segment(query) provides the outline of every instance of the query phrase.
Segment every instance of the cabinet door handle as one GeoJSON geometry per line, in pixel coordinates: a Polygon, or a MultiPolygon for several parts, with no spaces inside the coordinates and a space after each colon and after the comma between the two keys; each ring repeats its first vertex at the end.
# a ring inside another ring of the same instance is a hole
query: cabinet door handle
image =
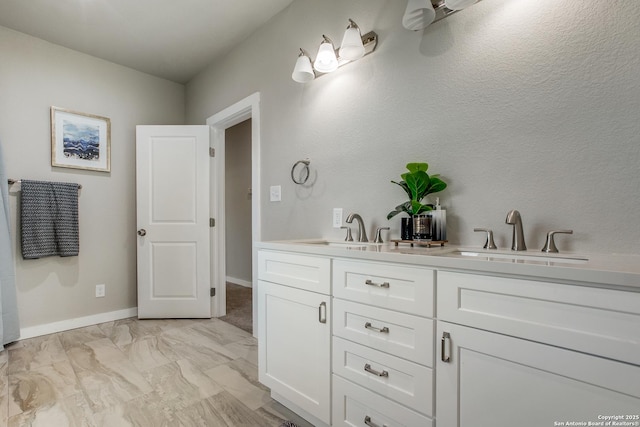
{"type": "Polygon", "coordinates": [[[379,425],[372,422],[371,417],[367,415],[364,419],[364,424],[371,427],[388,427],[385,423],[380,426],[379,425]]]}
{"type": "Polygon", "coordinates": [[[448,363],[450,362],[450,333],[444,331],[442,336],[441,343],[441,360],[444,362],[448,363]],[[448,354],[445,358],[445,342],[446,340],[449,344],[447,347],[449,348],[449,356],[448,354]]]}
{"type": "Polygon", "coordinates": [[[327,322],[326,311],[326,302],[321,302],[319,306],[318,317],[318,321],[321,323],[325,323],[327,322]]]}
{"type": "Polygon", "coordinates": [[[365,371],[375,375],[379,377],[388,377],[389,375],[388,371],[382,370],[384,371],[377,371],[373,369],[372,369],[370,364],[365,364],[364,369],[365,371]]]}
{"type": "Polygon", "coordinates": [[[391,285],[387,282],[380,283],[376,283],[369,279],[368,278],[365,282],[366,285],[378,287],[383,288],[389,288],[390,286],[391,285]]]}
{"type": "Polygon", "coordinates": [[[366,329],[370,329],[381,333],[389,333],[389,328],[385,326],[386,327],[379,328],[372,326],[373,325],[369,322],[366,322],[364,326],[366,329]]]}

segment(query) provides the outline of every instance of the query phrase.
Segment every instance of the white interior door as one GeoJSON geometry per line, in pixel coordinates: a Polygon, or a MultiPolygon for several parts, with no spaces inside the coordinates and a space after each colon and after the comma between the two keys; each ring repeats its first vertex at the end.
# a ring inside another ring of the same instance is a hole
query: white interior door
{"type": "Polygon", "coordinates": [[[136,126],[137,223],[138,233],[137,257],[138,293],[138,317],[143,318],[211,318],[209,219],[209,126],[136,126]]]}

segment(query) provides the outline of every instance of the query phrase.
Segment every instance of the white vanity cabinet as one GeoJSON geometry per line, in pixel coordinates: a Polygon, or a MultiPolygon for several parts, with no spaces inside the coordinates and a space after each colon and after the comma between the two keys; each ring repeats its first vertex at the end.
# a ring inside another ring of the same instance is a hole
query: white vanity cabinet
{"type": "Polygon", "coordinates": [[[333,372],[332,405],[332,426],[432,426],[434,380],[433,368],[434,300],[434,271],[428,268],[353,260],[333,259],[333,329],[332,368],[333,372]]]}
{"type": "Polygon", "coordinates": [[[602,416],[619,415],[631,417],[628,421],[636,422],[640,411],[640,293],[521,279],[438,271],[437,306],[438,314],[436,364],[436,411],[438,427],[469,426],[507,427],[515,425],[529,427],[564,425],[567,421],[591,423],[603,421],[602,416]]]}
{"type": "Polygon", "coordinates": [[[259,373],[259,380],[271,389],[272,396],[317,426],[330,424],[331,369],[330,364],[331,333],[330,258],[271,251],[259,251],[258,258],[259,373]]]}
{"type": "Polygon", "coordinates": [[[361,253],[327,247],[265,243],[258,252],[259,380],[271,388],[273,397],[317,426],[400,427],[537,427],[571,425],[606,425],[606,421],[640,423],[640,275],[631,258],[609,264],[598,261],[589,266],[541,265],[537,263],[509,264],[433,256],[418,257],[383,247],[361,253]],[[592,273],[599,283],[587,283],[592,273]]]}

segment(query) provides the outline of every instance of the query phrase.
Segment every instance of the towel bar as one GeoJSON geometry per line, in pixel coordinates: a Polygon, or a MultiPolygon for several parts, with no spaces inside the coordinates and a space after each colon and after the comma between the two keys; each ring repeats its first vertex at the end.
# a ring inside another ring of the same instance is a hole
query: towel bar
{"type": "MultiPolygon", "coordinates": [[[[22,182],[20,181],[22,180],[17,180],[9,178],[8,180],[8,184],[11,185],[22,182]]],[[[78,186],[78,189],[82,189],[82,185],[80,183],[78,186]]]]}

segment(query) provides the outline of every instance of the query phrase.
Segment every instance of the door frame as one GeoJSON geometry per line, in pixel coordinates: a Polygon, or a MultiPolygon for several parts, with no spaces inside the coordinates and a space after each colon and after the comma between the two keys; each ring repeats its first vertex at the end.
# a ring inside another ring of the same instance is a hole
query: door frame
{"type": "Polygon", "coordinates": [[[224,316],[226,312],[226,280],[226,258],[225,247],[226,241],[225,224],[225,130],[248,119],[252,120],[251,128],[252,198],[252,280],[253,326],[254,336],[257,336],[257,257],[254,243],[261,240],[261,216],[260,207],[261,203],[260,176],[260,93],[256,92],[208,118],[205,123],[211,127],[211,136],[212,146],[215,150],[215,155],[211,160],[211,214],[216,222],[215,227],[211,228],[212,261],[211,280],[216,288],[216,296],[212,301],[212,317],[224,316]]]}

